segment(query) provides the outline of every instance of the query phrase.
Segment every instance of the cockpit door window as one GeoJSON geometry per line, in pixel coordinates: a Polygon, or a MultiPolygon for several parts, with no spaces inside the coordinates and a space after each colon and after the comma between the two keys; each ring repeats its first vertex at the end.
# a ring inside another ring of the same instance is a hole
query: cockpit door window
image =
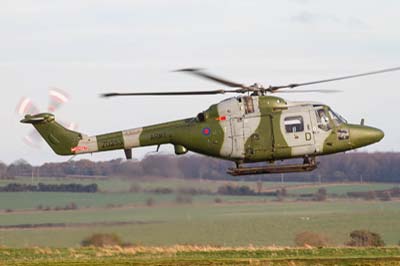
{"type": "Polygon", "coordinates": [[[291,117],[286,117],[284,120],[284,124],[286,132],[289,133],[303,132],[304,130],[304,121],[302,116],[289,116],[291,117]]]}
{"type": "Polygon", "coordinates": [[[323,130],[326,131],[330,130],[331,128],[329,124],[329,118],[324,108],[320,108],[320,109],[315,110],[316,114],[317,122],[318,127],[323,130]]]}

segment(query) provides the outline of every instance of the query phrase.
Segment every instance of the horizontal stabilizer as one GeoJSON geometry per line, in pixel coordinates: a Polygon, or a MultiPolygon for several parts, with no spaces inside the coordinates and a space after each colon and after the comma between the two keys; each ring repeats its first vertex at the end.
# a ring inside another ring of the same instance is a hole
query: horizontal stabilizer
{"type": "Polygon", "coordinates": [[[43,122],[49,122],[54,121],[54,115],[53,115],[49,113],[40,113],[42,114],[32,115],[25,115],[24,119],[23,119],[19,122],[24,123],[33,124],[43,122]]]}

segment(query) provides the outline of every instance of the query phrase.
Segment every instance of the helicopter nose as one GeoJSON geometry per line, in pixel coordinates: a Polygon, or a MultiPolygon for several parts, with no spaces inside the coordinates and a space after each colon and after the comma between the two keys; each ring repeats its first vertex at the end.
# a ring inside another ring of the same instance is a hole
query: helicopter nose
{"type": "Polygon", "coordinates": [[[372,133],[372,137],[376,140],[373,142],[379,142],[382,138],[383,140],[384,134],[385,133],[381,130],[376,128],[374,128],[372,133]]]}
{"type": "Polygon", "coordinates": [[[380,141],[384,136],[384,132],[381,130],[377,128],[365,126],[358,126],[350,128],[350,131],[351,141],[354,147],[360,147],[372,144],[380,141]]]}

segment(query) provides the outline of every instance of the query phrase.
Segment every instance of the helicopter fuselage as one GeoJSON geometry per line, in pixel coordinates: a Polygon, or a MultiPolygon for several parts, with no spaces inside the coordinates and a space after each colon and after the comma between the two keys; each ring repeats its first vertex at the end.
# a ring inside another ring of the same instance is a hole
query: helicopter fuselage
{"type": "Polygon", "coordinates": [[[242,163],[281,160],[302,157],[312,157],[346,151],[368,145],[377,142],[384,137],[382,130],[362,125],[349,124],[328,106],[323,104],[311,102],[287,102],[281,98],[273,96],[241,96],[229,98],[211,106],[206,110],[191,118],[94,136],[87,136],[83,134],[65,129],[55,121],[52,114],[27,115],[21,122],[32,123],[42,136],[56,153],[60,155],[71,155],[98,152],[119,149],[124,149],[128,158],[132,148],[144,146],[170,144],[174,145],[176,154],[183,154],[189,151],[242,163]]]}

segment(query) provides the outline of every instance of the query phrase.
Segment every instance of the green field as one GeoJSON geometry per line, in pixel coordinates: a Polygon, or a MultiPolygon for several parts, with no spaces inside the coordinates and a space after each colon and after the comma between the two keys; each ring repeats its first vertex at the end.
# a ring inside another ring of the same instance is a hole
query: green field
{"type": "MultiPolygon", "coordinates": [[[[176,203],[176,193],[164,195],[143,192],[137,193],[127,192],[132,184],[145,188],[170,187],[170,188],[195,187],[207,188],[214,191],[222,184],[229,183],[225,181],[201,181],[172,179],[170,183],[166,179],[158,180],[152,179],[133,182],[119,179],[101,180],[82,180],[78,179],[62,180],[45,178],[35,181],[45,183],[56,182],[88,184],[94,182],[98,183],[103,193],[26,192],[0,193],[0,226],[27,225],[42,225],[38,228],[0,228],[0,245],[10,247],[78,247],[82,239],[90,234],[99,232],[116,233],[126,242],[148,246],[160,246],[180,244],[231,246],[268,246],[272,245],[283,246],[294,246],[294,236],[303,231],[312,231],[325,234],[329,238],[331,246],[342,245],[347,240],[349,232],[358,229],[367,229],[381,234],[386,244],[397,245],[400,239],[400,205],[398,201],[372,201],[341,199],[329,199],[325,202],[297,201],[295,197],[290,197],[281,202],[276,201],[276,197],[254,196],[228,196],[206,195],[193,196],[190,203],[182,204],[176,203]],[[37,206],[42,205],[51,207],[62,206],[74,201],[78,206],[79,210],[69,210],[49,211],[37,210],[37,206]],[[146,201],[150,198],[154,199],[152,206],[147,206],[146,201]],[[216,197],[221,199],[223,203],[214,203],[216,197]]],[[[317,190],[319,186],[324,186],[330,191],[342,192],[389,188],[392,184],[310,184],[289,183],[285,185],[290,193],[303,193],[305,189],[317,190]]],[[[281,183],[263,183],[264,190],[273,190],[280,187],[281,183]]],[[[30,178],[26,179],[18,178],[17,182],[31,182],[30,178]]],[[[245,184],[255,187],[255,182],[239,182],[245,184]]],[[[9,183],[3,180],[1,185],[9,183]]]]}
{"type": "MultiPolygon", "coordinates": [[[[97,207],[107,207],[123,205],[143,205],[150,197],[158,204],[173,203],[176,198],[176,193],[165,195],[146,193],[129,193],[131,186],[138,187],[142,190],[160,188],[168,188],[176,190],[184,188],[189,188],[206,189],[213,193],[217,191],[218,187],[225,184],[246,185],[256,190],[256,182],[238,182],[220,181],[194,180],[149,178],[135,181],[120,179],[88,179],[66,178],[62,179],[50,178],[38,178],[18,178],[11,180],[0,180],[0,187],[12,182],[28,184],[37,184],[41,182],[48,184],[56,184],[77,183],[85,185],[93,183],[98,184],[101,193],[87,193],[37,192],[5,193],[0,193],[0,210],[4,210],[35,209],[39,206],[48,207],[64,206],[71,202],[76,203],[80,208],[97,207]]],[[[224,201],[261,201],[273,199],[271,197],[241,196],[218,196],[224,201]]],[[[211,195],[194,196],[194,202],[205,202],[212,203],[217,196],[211,195]]],[[[282,183],[272,182],[265,182],[262,188],[273,190],[281,187],[282,183]]],[[[300,183],[287,183],[288,187],[297,185],[300,183]]]]}
{"type": "Polygon", "coordinates": [[[121,248],[91,248],[69,249],[42,249],[38,248],[24,249],[10,249],[4,248],[0,249],[0,265],[14,266],[23,265],[119,265],[156,265],[160,266],[167,265],[211,265],[215,266],[224,265],[245,265],[298,266],[333,265],[349,266],[354,265],[361,266],[400,265],[400,248],[334,248],[312,249],[287,249],[246,247],[242,248],[220,248],[192,246],[174,246],[166,248],[145,248],[141,247],[121,248]]]}
{"type": "Polygon", "coordinates": [[[115,232],[126,241],[136,244],[153,245],[192,244],[204,244],[236,246],[247,245],[277,245],[284,246],[293,245],[293,239],[296,234],[303,231],[313,231],[326,234],[331,240],[333,245],[343,244],[348,238],[348,233],[355,229],[368,229],[381,234],[387,244],[397,244],[400,239],[400,207],[398,202],[370,202],[360,201],[354,202],[342,201],[316,203],[290,202],[249,203],[241,204],[197,204],[145,207],[141,207],[68,211],[58,211],[22,213],[4,213],[0,215],[0,225],[24,224],[61,223],[132,222],[127,225],[90,226],[58,228],[24,229],[9,229],[0,231],[0,244],[13,247],[35,246],[76,247],[85,236],[95,232],[115,232]]]}

